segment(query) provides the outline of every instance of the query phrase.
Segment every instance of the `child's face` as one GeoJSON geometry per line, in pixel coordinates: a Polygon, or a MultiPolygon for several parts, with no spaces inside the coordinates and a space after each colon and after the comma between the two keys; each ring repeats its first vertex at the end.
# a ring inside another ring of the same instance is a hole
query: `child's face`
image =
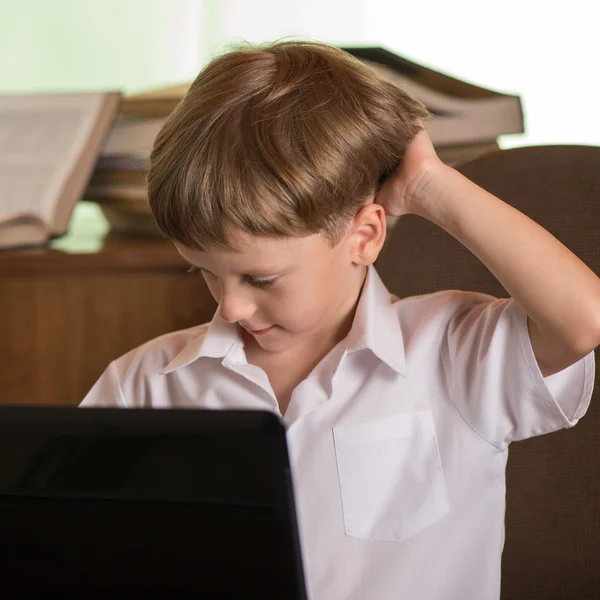
{"type": "Polygon", "coordinates": [[[270,353],[283,353],[295,348],[309,350],[314,343],[320,346],[341,341],[349,329],[366,271],[366,266],[373,262],[385,236],[385,218],[382,211],[372,205],[362,209],[371,223],[356,223],[335,247],[331,248],[321,234],[281,239],[262,238],[241,234],[235,236],[237,251],[221,250],[197,251],[175,244],[181,255],[191,264],[200,269],[213,296],[219,305],[220,316],[225,320],[240,325],[245,340],[254,341],[263,350],[270,353]],[[382,228],[384,233],[380,240],[372,233],[382,228]],[[255,331],[269,329],[262,334],[255,331]]]}

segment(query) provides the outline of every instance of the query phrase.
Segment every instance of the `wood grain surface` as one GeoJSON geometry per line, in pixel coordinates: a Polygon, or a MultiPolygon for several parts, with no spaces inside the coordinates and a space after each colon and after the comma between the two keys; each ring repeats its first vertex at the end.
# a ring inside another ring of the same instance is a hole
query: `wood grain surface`
{"type": "Polygon", "coordinates": [[[112,360],[143,343],[165,333],[210,321],[217,307],[202,278],[187,274],[185,263],[169,242],[124,240],[108,242],[96,253],[72,254],[46,249],[26,249],[0,252],[0,404],[36,404],[77,405],[112,360]]]}

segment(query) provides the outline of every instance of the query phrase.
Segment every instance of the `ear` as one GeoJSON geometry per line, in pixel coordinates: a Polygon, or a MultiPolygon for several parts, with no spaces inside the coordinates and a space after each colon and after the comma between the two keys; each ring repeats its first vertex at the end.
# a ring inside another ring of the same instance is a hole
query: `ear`
{"type": "Polygon", "coordinates": [[[379,204],[374,202],[374,197],[370,197],[367,201],[367,204],[362,207],[354,217],[352,228],[352,239],[351,250],[353,263],[362,266],[367,266],[375,262],[384,244],[386,235],[386,218],[384,208],[379,204]]]}

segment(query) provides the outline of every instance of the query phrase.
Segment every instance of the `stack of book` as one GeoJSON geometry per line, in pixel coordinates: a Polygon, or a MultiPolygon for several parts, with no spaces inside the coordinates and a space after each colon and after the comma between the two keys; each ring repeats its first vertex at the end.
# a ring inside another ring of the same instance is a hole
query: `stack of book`
{"type": "MultiPolygon", "coordinates": [[[[160,235],[148,206],[146,179],[150,155],[157,133],[189,87],[189,82],[179,85],[125,97],[116,92],[0,98],[0,248],[42,244],[65,233],[74,204],[81,199],[97,202],[110,223],[111,231],[134,235],[160,235]]],[[[386,49],[378,47],[346,47],[345,50],[422,101],[434,117],[425,124],[440,158],[449,165],[455,166],[498,148],[497,136],[524,132],[521,102],[518,96],[490,90],[457,79],[410,61],[386,49]]]]}
{"type": "Polygon", "coordinates": [[[84,199],[97,202],[110,224],[112,232],[130,235],[157,236],[159,233],[149,208],[147,198],[146,176],[149,166],[149,156],[157,134],[168,116],[185,94],[190,83],[180,85],[159,89],[123,98],[119,113],[105,141],[84,194],[84,199]]]}
{"type": "Polygon", "coordinates": [[[425,124],[439,157],[452,166],[471,160],[487,152],[498,149],[498,136],[508,134],[524,133],[524,121],[520,96],[487,89],[455,78],[408,60],[386,49],[378,47],[349,47],[344,49],[422,102],[434,117],[425,124]]]}

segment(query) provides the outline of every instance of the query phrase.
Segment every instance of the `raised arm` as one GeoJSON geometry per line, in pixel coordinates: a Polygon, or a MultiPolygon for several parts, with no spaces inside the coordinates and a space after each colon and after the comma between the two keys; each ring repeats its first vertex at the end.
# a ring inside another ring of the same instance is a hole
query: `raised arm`
{"type": "Polygon", "coordinates": [[[384,184],[374,200],[384,206],[387,214],[395,216],[411,213],[424,217],[442,228],[458,240],[483,263],[527,313],[529,333],[533,350],[542,374],[548,376],[564,369],[579,360],[600,345],[600,279],[578,258],[546,230],[519,211],[483,189],[438,159],[426,131],[421,131],[412,141],[401,164],[384,184]]]}

